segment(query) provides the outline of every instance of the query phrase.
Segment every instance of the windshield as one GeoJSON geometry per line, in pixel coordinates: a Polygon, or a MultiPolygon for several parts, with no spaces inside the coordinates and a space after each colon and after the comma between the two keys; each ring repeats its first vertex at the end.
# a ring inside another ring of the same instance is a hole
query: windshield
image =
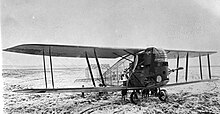
{"type": "Polygon", "coordinates": [[[153,53],[155,56],[155,61],[160,62],[167,62],[167,55],[165,51],[165,50],[157,48],[152,47],[154,48],[147,48],[145,52],[151,54],[149,53],[153,53]]]}

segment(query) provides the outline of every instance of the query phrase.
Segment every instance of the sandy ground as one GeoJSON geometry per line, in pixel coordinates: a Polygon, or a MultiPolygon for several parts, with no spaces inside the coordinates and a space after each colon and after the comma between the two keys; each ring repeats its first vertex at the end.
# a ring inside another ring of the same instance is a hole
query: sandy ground
{"type": "MultiPolygon", "coordinates": [[[[74,114],[81,113],[85,113],[104,114],[102,113],[111,114],[117,113],[122,114],[131,114],[135,113],[144,114],[151,113],[149,114],[168,113],[172,114],[174,113],[178,114],[195,113],[220,113],[220,80],[214,82],[177,86],[173,87],[165,88],[168,92],[169,98],[167,102],[163,102],[155,97],[151,97],[143,100],[137,105],[130,103],[128,95],[126,102],[121,99],[120,92],[109,93],[100,97],[97,93],[86,93],[85,98],[81,98],[81,93],[40,94],[24,94],[11,92],[14,90],[29,87],[43,87],[44,85],[43,72],[36,70],[4,70],[3,72],[4,86],[5,84],[3,98],[4,96],[4,112],[7,113],[53,113],[74,114]]],[[[82,85],[71,83],[75,81],[69,80],[73,78],[71,74],[74,72],[75,76],[74,78],[82,77],[82,70],[75,70],[63,71],[59,70],[54,72],[57,74],[56,79],[60,79],[55,84],[57,83],[56,87],[60,86],[63,87],[70,87],[67,85],[82,85]],[[66,77],[61,80],[59,77],[61,75],[66,77]]],[[[215,78],[219,77],[215,74],[215,78]]]]}

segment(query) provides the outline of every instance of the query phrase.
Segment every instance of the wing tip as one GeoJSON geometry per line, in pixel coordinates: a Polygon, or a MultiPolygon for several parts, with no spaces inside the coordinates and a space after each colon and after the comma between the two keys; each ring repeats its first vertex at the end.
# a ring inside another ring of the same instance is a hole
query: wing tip
{"type": "Polygon", "coordinates": [[[8,47],[7,49],[3,49],[2,51],[8,51],[8,47]]]}
{"type": "Polygon", "coordinates": [[[7,49],[3,49],[2,51],[11,52],[12,51],[11,48],[5,48],[7,49]]]}
{"type": "Polygon", "coordinates": [[[212,51],[212,54],[217,53],[217,51],[212,51]]]}
{"type": "Polygon", "coordinates": [[[7,49],[3,49],[3,51],[8,52],[13,52],[14,50],[14,48],[5,48],[7,49]]]}

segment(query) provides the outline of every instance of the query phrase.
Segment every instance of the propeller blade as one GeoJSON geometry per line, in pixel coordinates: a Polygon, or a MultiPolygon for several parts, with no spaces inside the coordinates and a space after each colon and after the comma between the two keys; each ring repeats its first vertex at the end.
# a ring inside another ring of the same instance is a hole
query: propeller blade
{"type": "Polygon", "coordinates": [[[179,67],[175,69],[172,69],[168,72],[174,72],[179,70],[183,70],[185,68],[181,67],[179,67]]]}

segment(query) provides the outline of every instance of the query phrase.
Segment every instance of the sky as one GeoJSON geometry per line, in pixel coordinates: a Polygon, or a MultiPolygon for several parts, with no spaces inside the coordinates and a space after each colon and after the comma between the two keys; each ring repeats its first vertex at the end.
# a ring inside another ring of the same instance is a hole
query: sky
{"type": "MultiPolygon", "coordinates": [[[[3,49],[22,44],[34,43],[49,44],[80,45],[104,47],[116,47],[139,48],[145,48],[152,46],[168,49],[201,50],[211,50],[218,51],[218,53],[211,56],[211,61],[212,65],[220,65],[220,1],[216,0],[2,0],[1,7],[1,40],[3,49]]],[[[42,65],[42,57],[38,56],[18,54],[6,52],[2,52],[2,65],[42,65]]],[[[85,59],[61,58],[54,58],[54,65],[72,65],[85,63],[85,59]]]]}

